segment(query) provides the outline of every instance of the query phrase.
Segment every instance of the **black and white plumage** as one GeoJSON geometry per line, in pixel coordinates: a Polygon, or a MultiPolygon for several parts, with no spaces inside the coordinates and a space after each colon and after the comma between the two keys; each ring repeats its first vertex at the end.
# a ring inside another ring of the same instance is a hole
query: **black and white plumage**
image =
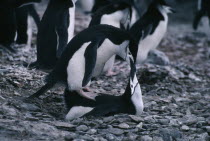
{"type": "Polygon", "coordinates": [[[168,6],[167,5],[164,0],[154,0],[150,5],[146,13],[131,27],[130,32],[134,38],[135,38],[139,45],[138,46],[138,51],[136,55],[134,57],[136,58],[136,62],[137,64],[142,63],[144,62],[148,55],[149,51],[155,49],[158,45],[164,36],[167,30],[168,22],[168,13],[172,12],[171,11],[171,8],[168,6]]]}
{"type": "Polygon", "coordinates": [[[203,16],[208,16],[209,20],[209,25],[210,23],[210,1],[208,0],[198,0],[198,12],[197,10],[193,23],[193,27],[195,31],[198,27],[198,25],[203,16]]]}
{"type": "Polygon", "coordinates": [[[29,65],[29,67],[53,68],[56,63],[57,59],[59,58],[62,53],[68,42],[72,37],[73,36],[74,24],[74,10],[75,6],[74,2],[76,2],[76,0],[61,0],[63,1],[57,0],[50,0],[49,2],[46,10],[39,25],[37,37],[37,61],[29,65]],[[73,15],[69,15],[69,10],[71,14],[73,12],[73,15]],[[71,8],[73,8],[72,12],[71,8]]]}
{"type": "Polygon", "coordinates": [[[134,52],[136,51],[136,45],[129,33],[123,30],[121,30],[112,26],[106,25],[96,25],[98,26],[93,26],[84,30],[77,35],[70,41],[58,62],[52,72],[48,75],[46,85],[42,87],[39,91],[32,95],[31,97],[37,97],[42,94],[51,87],[58,82],[62,81],[66,83],[69,91],[76,91],[82,95],[83,93],[82,88],[86,87],[90,82],[91,78],[100,75],[102,71],[105,64],[109,58],[115,54],[117,54],[126,60],[129,48],[134,52]],[[107,45],[107,43],[111,45],[109,46],[104,47],[102,46],[107,45]],[[114,46],[111,44],[116,44],[114,46]],[[103,43],[106,42],[106,44],[103,43]]]}
{"type": "Polygon", "coordinates": [[[31,16],[34,20],[37,28],[40,22],[40,18],[33,4],[29,4],[31,5],[20,6],[22,7],[16,8],[15,12],[17,28],[17,36],[16,43],[19,44],[27,44],[27,42],[30,47],[31,43],[32,33],[29,33],[30,30],[32,30],[30,18],[27,17],[31,16]]]}
{"type": "Polygon", "coordinates": [[[136,71],[135,64],[133,60],[131,54],[129,57],[131,69],[129,80],[129,82],[123,95],[119,96],[100,94],[95,97],[95,101],[93,100],[87,99],[78,95],[76,92],[71,92],[66,89],[64,93],[64,96],[67,109],[68,112],[65,118],[67,120],[73,120],[73,119],[85,116],[95,116],[93,117],[100,116],[107,116],[122,113],[133,114],[140,115],[143,111],[144,106],[143,103],[141,89],[136,76],[136,71]]]}
{"type": "MultiPolygon", "coordinates": [[[[111,3],[98,10],[93,14],[92,19],[89,25],[89,27],[94,26],[92,25],[104,24],[111,25],[118,28],[127,29],[129,28],[132,17],[132,7],[134,6],[134,2],[132,0],[130,1],[122,1],[119,0],[111,3]]],[[[114,55],[107,61],[104,67],[104,72],[107,72],[107,75],[111,75],[115,73],[112,72],[112,68],[114,64],[115,59],[115,55],[114,55]]]]}
{"type": "Polygon", "coordinates": [[[15,51],[11,46],[14,41],[16,33],[16,21],[15,10],[16,8],[26,4],[35,2],[39,2],[42,0],[1,0],[0,3],[0,20],[1,18],[0,27],[0,44],[12,52],[16,52],[15,51]]]}

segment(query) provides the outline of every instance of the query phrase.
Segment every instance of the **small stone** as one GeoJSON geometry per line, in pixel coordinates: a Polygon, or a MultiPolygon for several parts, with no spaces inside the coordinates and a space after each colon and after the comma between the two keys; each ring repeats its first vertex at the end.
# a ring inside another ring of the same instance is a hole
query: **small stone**
{"type": "Polygon", "coordinates": [[[95,129],[91,129],[86,133],[90,134],[94,134],[98,131],[95,129]]]}
{"type": "Polygon", "coordinates": [[[123,130],[116,128],[112,128],[108,129],[108,132],[115,135],[121,135],[125,132],[123,130]]]}
{"type": "Polygon", "coordinates": [[[154,138],[153,136],[153,141],[163,141],[163,138],[161,137],[155,136],[154,138]]]}
{"type": "Polygon", "coordinates": [[[116,137],[112,134],[106,134],[106,138],[109,140],[114,140],[116,137]]]}
{"type": "Polygon", "coordinates": [[[159,119],[158,122],[163,125],[168,125],[170,121],[169,119],[159,119]]]}
{"type": "Polygon", "coordinates": [[[66,136],[65,137],[65,141],[69,141],[74,139],[77,138],[78,135],[75,133],[71,133],[66,136]]]}
{"type": "Polygon", "coordinates": [[[142,141],[152,141],[152,137],[151,137],[147,135],[143,136],[139,139],[142,141]]]}
{"type": "Polygon", "coordinates": [[[85,125],[81,125],[77,127],[76,130],[79,131],[83,131],[84,132],[88,130],[88,127],[85,125]]]}
{"type": "Polygon", "coordinates": [[[143,123],[141,122],[135,127],[141,129],[142,129],[143,125],[143,123]]]}
{"type": "Polygon", "coordinates": [[[60,122],[58,121],[53,124],[59,129],[68,129],[66,130],[70,129],[75,128],[75,125],[65,122],[60,122]]]}
{"type": "Polygon", "coordinates": [[[155,123],[155,120],[152,116],[148,116],[144,118],[144,121],[148,123],[155,123]]]}
{"type": "Polygon", "coordinates": [[[205,128],[208,133],[210,133],[210,126],[206,126],[205,128]]]}
{"type": "Polygon", "coordinates": [[[114,118],[113,116],[109,116],[111,117],[107,117],[102,120],[106,123],[109,122],[110,122],[115,119],[114,118]]]}
{"type": "Polygon", "coordinates": [[[130,118],[134,121],[140,123],[138,122],[143,122],[145,120],[139,116],[133,115],[129,115],[130,118]]]}
{"type": "Polygon", "coordinates": [[[27,103],[22,103],[20,106],[20,108],[24,109],[24,110],[36,112],[36,111],[40,111],[40,108],[33,104],[27,103]]]}
{"type": "Polygon", "coordinates": [[[122,123],[118,125],[118,127],[124,129],[128,129],[130,126],[129,125],[125,123],[122,123]]]}
{"type": "Polygon", "coordinates": [[[190,128],[188,126],[184,125],[180,128],[184,131],[188,131],[190,128]]]}

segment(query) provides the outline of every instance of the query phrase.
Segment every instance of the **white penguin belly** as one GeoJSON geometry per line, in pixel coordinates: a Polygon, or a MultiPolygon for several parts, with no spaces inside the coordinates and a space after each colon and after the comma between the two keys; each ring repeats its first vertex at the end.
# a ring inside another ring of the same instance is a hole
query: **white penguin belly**
{"type": "Polygon", "coordinates": [[[116,54],[117,49],[118,45],[113,44],[110,40],[106,39],[98,49],[97,52],[97,59],[96,64],[93,75],[95,77],[99,76],[102,72],[105,64],[112,56],[116,54]]]}
{"type": "Polygon", "coordinates": [[[74,107],[72,107],[67,114],[65,119],[70,121],[71,120],[81,117],[92,110],[94,109],[91,107],[76,106],[74,107]]]}
{"type": "Polygon", "coordinates": [[[75,23],[75,2],[78,0],[74,0],[73,2],[74,6],[70,8],[69,9],[69,18],[70,16],[69,20],[70,19],[69,23],[68,32],[68,42],[74,37],[74,33],[75,23]]]}
{"type": "Polygon", "coordinates": [[[89,43],[84,43],[81,48],[77,51],[75,53],[69,61],[67,68],[67,78],[68,88],[70,91],[75,90],[80,90],[82,87],[82,82],[84,77],[85,71],[85,59],[84,54],[87,47],[91,42],[87,42],[89,43]]]}
{"type": "Polygon", "coordinates": [[[145,39],[141,40],[140,40],[138,48],[137,59],[137,64],[139,64],[143,63],[146,59],[148,55],[149,51],[150,51],[156,48],[157,47],[164,36],[166,32],[167,28],[167,20],[163,20],[165,21],[161,21],[157,27],[155,31],[152,35],[147,36],[145,39]]]}

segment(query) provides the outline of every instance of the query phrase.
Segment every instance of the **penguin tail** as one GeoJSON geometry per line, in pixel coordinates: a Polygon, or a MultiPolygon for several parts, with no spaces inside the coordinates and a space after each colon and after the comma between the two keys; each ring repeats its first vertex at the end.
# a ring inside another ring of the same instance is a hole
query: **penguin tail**
{"type": "Polygon", "coordinates": [[[37,98],[42,95],[55,85],[57,83],[57,79],[52,79],[54,78],[50,76],[52,75],[48,75],[45,80],[46,84],[42,87],[35,93],[30,96],[29,95],[29,99],[37,98]]]}

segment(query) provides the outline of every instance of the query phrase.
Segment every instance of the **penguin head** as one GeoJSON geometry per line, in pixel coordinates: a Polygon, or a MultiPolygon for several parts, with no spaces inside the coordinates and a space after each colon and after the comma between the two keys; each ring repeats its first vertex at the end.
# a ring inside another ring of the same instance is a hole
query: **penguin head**
{"type": "Polygon", "coordinates": [[[167,0],[154,0],[154,2],[153,0],[154,6],[155,4],[158,9],[167,13],[174,13],[175,12],[171,7],[168,2],[165,1],[167,0]]]}
{"type": "Polygon", "coordinates": [[[134,60],[131,55],[130,57],[129,55],[130,66],[131,70],[130,71],[129,86],[127,87],[126,92],[127,92],[131,93],[129,94],[131,99],[131,101],[135,108],[136,115],[140,115],[143,111],[144,107],[142,98],[142,94],[139,82],[138,81],[136,74],[136,68],[134,60]]]}

